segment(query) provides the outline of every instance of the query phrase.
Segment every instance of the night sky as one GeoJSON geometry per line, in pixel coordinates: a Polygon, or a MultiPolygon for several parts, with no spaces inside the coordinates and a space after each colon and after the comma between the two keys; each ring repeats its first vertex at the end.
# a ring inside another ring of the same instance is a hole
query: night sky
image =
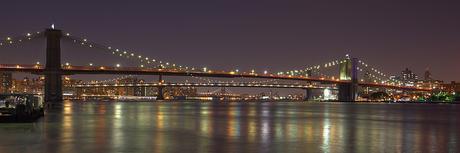
{"type": "MultiPolygon", "coordinates": [[[[248,71],[253,68],[260,72],[264,70],[277,71],[303,68],[308,65],[317,64],[344,57],[347,53],[362,59],[368,63],[374,65],[391,74],[399,74],[401,70],[408,67],[420,75],[429,67],[435,79],[460,81],[459,59],[460,55],[460,2],[451,1],[447,2],[435,1],[427,2],[415,1],[411,2],[389,1],[374,2],[328,1],[315,2],[299,1],[239,1],[235,0],[221,1],[212,0],[204,1],[179,0],[138,2],[89,1],[2,1],[0,8],[1,19],[0,30],[0,38],[44,29],[52,23],[58,28],[89,39],[93,41],[130,50],[158,59],[185,65],[200,67],[206,66],[212,69],[239,69],[248,71]]],[[[63,46],[63,59],[76,63],[84,63],[88,59],[94,62],[108,62],[108,54],[100,51],[83,50],[84,48],[66,50],[63,46]]],[[[6,57],[18,55],[0,49],[2,63],[32,63],[37,58],[43,58],[45,53],[42,45],[38,50],[24,48],[24,52],[34,57],[6,57]]]]}

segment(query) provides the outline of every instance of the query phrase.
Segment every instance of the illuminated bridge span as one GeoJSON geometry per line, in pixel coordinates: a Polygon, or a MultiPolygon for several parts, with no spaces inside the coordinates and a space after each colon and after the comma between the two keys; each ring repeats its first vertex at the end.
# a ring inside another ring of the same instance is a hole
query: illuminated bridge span
{"type": "Polygon", "coordinates": [[[85,88],[106,87],[241,87],[248,88],[246,87],[265,88],[285,88],[306,89],[326,89],[324,88],[333,89],[337,89],[333,87],[333,88],[321,86],[308,85],[288,84],[274,84],[254,83],[121,83],[117,84],[84,84],[72,85],[68,87],[81,88],[85,88]]]}
{"type": "MultiPolygon", "coordinates": [[[[266,74],[244,73],[240,73],[220,71],[207,72],[193,71],[174,69],[145,68],[133,67],[115,67],[101,66],[97,67],[93,66],[61,66],[61,75],[88,74],[121,74],[144,75],[157,75],[180,76],[188,76],[211,77],[236,78],[254,78],[273,79],[286,80],[307,81],[323,83],[338,84],[346,84],[352,82],[348,80],[333,79],[322,77],[311,77],[300,75],[282,75],[266,74]]],[[[20,64],[0,64],[0,71],[4,71],[27,72],[40,75],[45,74],[45,67],[38,64],[34,65],[20,64]]],[[[398,85],[395,83],[376,83],[359,81],[358,85],[362,86],[371,87],[383,87],[387,88],[396,89],[418,91],[431,91],[431,89],[410,86],[406,86],[398,85]]]]}
{"type": "MultiPolygon", "coordinates": [[[[72,85],[68,87],[80,88],[84,88],[107,87],[235,87],[252,88],[250,87],[259,88],[283,88],[306,89],[329,89],[336,90],[339,88],[333,87],[313,85],[288,84],[274,84],[258,83],[238,82],[233,83],[116,83],[96,84],[98,83],[90,84],[82,84],[72,85]]],[[[431,91],[428,89],[410,87],[395,86],[389,85],[385,88],[398,89],[417,91],[431,91]]],[[[379,84],[363,83],[359,86],[375,87],[379,87],[383,85],[379,84]]]]}
{"type": "MultiPolygon", "coordinates": [[[[143,75],[156,75],[179,76],[187,76],[210,77],[235,78],[251,78],[274,79],[293,80],[308,81],[312,81],[326,83],[346,83],[350,81],[344,81],[337,79],[330,79],[322,77],[309,77],[303,76],[281,75],[267,74],[245,73],[239,73],[220,71],[205,72],[173,69],[148,68],[130,67],[114,67],[102,66],[98,67],[88,66],[62,66],[60,72],[61,75],[89,74],[120,74],[143,75]]],[[[9,64],[0,64],[0,71],[9,71],[24,72],[28,72],[41,75],[46,73],[46,68],[41,65],[9,64]]]]}
{"type": "MultiPolygon", "coordinates": [[[[184,66],[151,58],[132,52],[88,41],[87,39],[76,37],[68,33],[63,33],[61,30],[53,29],[47,29],[43,32],[29,33],[23,36],[15,37],[8,37],[4,40],[0,42],[0,47],[15,44],[19,44],[23,42],[38,38],[46,38],[47,42],[46,55],[46,65],[41,65],[38,63],[34,65],[22,64],[0,64],[0,71],[22,72],[26,72],[45,76],[45,101],[51,104],[60,104],[62,101],[62,75],[89,74],[121,74],[144,75],[159,75],[159,83],[165,83],[161,76],[178,76],[201,77],[232,78],[246,78],[269,79],[301,81],[318,84],[327,84],[335,86],[334,89],[338,89],[338,100],[343,101],[355,101],[358,95],[358,87],[371,87],[388,88],[400,90],[423,91],[431,91],[431,89],[406,86],[400,82],[390,79],[389,75],[357,58],[352,58],[348,55],[342,59],[336,59],[326,63],[307,66],[303,69],[280,72],[270,73],[266,71],[262,73],[257,73],[253,70],[250,72],[240,72],[237,70],[228,71],[210,70],[206,68],[200,69],[188,66],[184,66]],[[61,64],[61,40],[73,42],[75,44],[86,47],[106,51],[114,56],[125,58],[139,62],[139,67],[122,67],[118,64],[116,67],[104,66],[94,66],[90,63],[89,66],[75,66],[68,63],[61,64]],[[324,73],[326,70],[338,70],[339,75],[330,76],[324,73]],[[359,79],[360,75],[367,79],[359,79]]],[[[158,99],[163,99],[162,93],[163,85],[157,84],[159,91],[158,99]]],[[[252,84],[254,87],[265,87],[270,86],[269,84],[252,84]]],[[[216,86],[233,86],[230,84],[213,84],[216,86]]],[[[281,85],[271,84],[274,86],[284,87],[286,85],[281,85]]],[[[302,86],[297,87],[302,88],[310,89],[310,87],[302,86]]],[[[248,88],[251,84],[242,84],[248,88]]],[[[181,84],[168,84],[178,86],[181,84]]],[[[320,86],[311,88],[322,88],[320,86]]],[[[201,84],[195,84],[197,87],[201,84]]],[[[308,89],[306,94],[310,93],[308,89]]],[[[212,86],[211,83],[206,85],[212,86]]],[[[153,86],[156,84],[149,84],[153,86]]]]}

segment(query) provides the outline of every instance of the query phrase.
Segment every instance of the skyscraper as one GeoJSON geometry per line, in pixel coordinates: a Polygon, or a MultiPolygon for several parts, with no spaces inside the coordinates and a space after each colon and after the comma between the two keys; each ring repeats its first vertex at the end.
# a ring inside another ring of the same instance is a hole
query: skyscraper
{"type": "Polygon", "coordinates": [[[410,70],[407,68],[401,72],[401,78],[403,82],[408,83],[412,83],[417,81],[418,80],[418,76],[410,70]]]}

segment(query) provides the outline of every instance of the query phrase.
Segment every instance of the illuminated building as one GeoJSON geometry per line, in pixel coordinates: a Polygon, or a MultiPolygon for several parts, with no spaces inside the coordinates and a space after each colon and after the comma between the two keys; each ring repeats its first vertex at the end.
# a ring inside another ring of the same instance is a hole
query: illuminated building
{"type": "Polygon", "coordinates": [[[8,72],[0,72],[0,93],[8,93],[10,90],[12,86],[12,73],[8,72]]]}
{"type": "Polygon", "coordinates": [[[401,72],[402,80],[408,82],[416,82],[418,80],[418,76],[410,70],[407,68],[401,72]]]}
{"type": "Polygon", "coordinates": [[[441,88],[445,91],[449,92],[453,92],[460,93],[460,83],[458,82],[452,81],[450,84],[448,83],[440,85],[442,86],[441,88]]]}

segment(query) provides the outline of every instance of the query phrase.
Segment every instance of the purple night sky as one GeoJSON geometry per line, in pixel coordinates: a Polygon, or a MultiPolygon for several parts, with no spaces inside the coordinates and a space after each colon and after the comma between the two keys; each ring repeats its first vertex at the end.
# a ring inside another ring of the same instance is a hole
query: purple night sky
{"type": "MultiPolygon", "coordinates": [[[[377,2],[325,1],[318,2],[296,1],[240,1],[236,0],[220,1],[211,0],[203,1],[178,0],[166,1],[125,2],[102,1],[22,1],[4,1],[0,6],[1,19],[0,38],[42,30],[54,22],[59,29],[70,32],[75,35],[85,37],[93,41],[137,52],[147,56],[184,65],[226,70],[238,68],[247,71],[251,69],[275,71],[298,69],[315,64],[320,64],[342,57],[348,53],[376,66],[390,74],[398,74],[407,67],[421,76],[428,66],[436,79],[460,81],[459,59],[460,55],[460,2],[451,1],[447,2],[436,1],[426,2],[416,1],[412,2],[388,1],[377,2]]],[[[67,49],[63,46],[63,59],[75,63],[114,64],[108,59],[110,55],[100,51],[93,51],[83,48],[67,49]]],[[[34,63],[38,60],[43,61],[44,53],[43,44],[39,50],[29,47],[13,53],[0,49],[0,63],[34,63]],[[24,54],[34,55],[24,58],[24,54]]],[[[124,59],[110,57],[116,61],[124,59]]]]}

